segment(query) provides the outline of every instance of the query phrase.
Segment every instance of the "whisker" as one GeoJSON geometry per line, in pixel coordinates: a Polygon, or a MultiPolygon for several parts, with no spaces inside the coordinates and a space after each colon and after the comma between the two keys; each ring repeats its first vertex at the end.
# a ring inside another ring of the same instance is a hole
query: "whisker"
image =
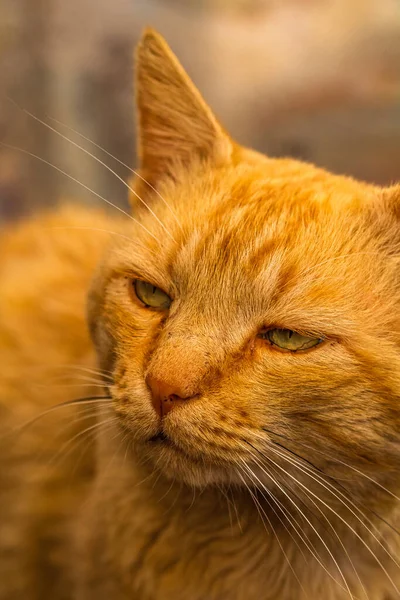
{"type": "MultiPolygon", "coordinates": [[[[272,523],[264,509],[261,505],[258,499],[254,493],[247,484],[245,480],[242,476],[239,470],[237,472],[240,478],[247,489],[254,503],[259,514],[261,520],[268,534],[268,532],[262,515],[264,515],[274,535],[286,561],[289,567],[305,596],[308,597],[303,586],[288,557],[286,551],[285,551],[272,523]]],[[[246,466],[247,467],[246,463],[244,463],[246,466]]]]}
{"type": "MultiPolygon", "coordinates": [[[[304,513],[293,500],[284,489],[271,474],[264,471],[265,473],[271,480],[281,491],[288,499],[302,516],[314,532],[328,553],[339,573],[344,583],[345,587],[330,573],[318,557],[313,554],[316,560],[328,575],[342,590],[347,591],[350,597],[354,600],[353,596],[348,585],[347,581],[330,549],[317,530],[304,513]]],[[[255,460],[260,468],[264,470],[262,466],[257,461],[256,457],[253,454],[253,460],[255,460]]],[[[263,483],[257,478],[260,485],[265,489],[266,489],[263,483]]]]}
{"type": "MultiPolygon", "coordinates": [[[[296,533],[303,542],[304,544],[304,536],[309,537],[303,532],[301,532],[301,527],[299,523],[290,513],[284,506],[267,487],[265,491],[266,491],[268,495],[275,503],[287,520],[296,533]]],[[[262,491],[260,490],[262,496],[292,539],[307,564],[307,559],[303,551],[295,538],[288,528],[282,520],[277,512],[271,503],[262,491]]],[[[246,468],[251,476],[251,478],[254,482],[254,478],[258,479],[256,475],[252,471],[247,463],[241,459],[246,468]]],[[[305,544],[308,550],[311,549],[305,544]]]]}
{"type": "MultiPolygon", "coordinates": [[[[102,475],[106,478],[108,474],[111,467],[111,466],[118,455],[123,445],[127,440],[127,434],[126,434],[122,436],[121,434],[121,430],[117,430],[117,431],[116,435],[114,435],[111,441],[115,440],[115,439],[120,437],[120,442],[118,446],[114,452],[111,458],[108,462],[106,466],[102,469],[102,475]]],[[[118,422],[118,418],[117,417],[116,422],[118,422]]]]}
{"type": "Polygon", "coordinates": [[[94,440],[92,436],[88,434],[88,438],[87,440],[83,440],[83,442],[86,441],[86,443],[82,443],[82,446],[81,451],[76,461],[75,461],[73,469],[71,473],[71,478],[72,480],[75,474],[78,470],[78,468],[82,461],[85,454],[90,446],[93,444],[94,440]]]}
{"type": "Polygon", "coordinates": [[[81,387],[100,388],[105,389],[105,383],[95,383],[83,382],[81,383],[58,383],[38,384],[34,384],[34,388],[45,389],[50,389],[48,388],[59,389],[68,388],[81,387]]]}
{"type": "Polygon", "coordinates": [[[172,489],[174,484],[174,480],[172,480],[170,485],[167,490],[157,501],[157,503],[160,503],[163,499],[167,497],[169,493],[172,489]]]}
{"type": "MultiPolygon", "coordinates": [[[[311,498],[307,491],[303,489],[303,492],[316,509],[322,516],[326,521],[337,539],[341,547],[344,551],[355,574],[360,584],[366,598],[368,599],[368,595],[366,591],[365,587],[357,570],[342,540],[329,519],[317,504],[313,498],[311,498]]],[[[305,506],[305,504],[297,494],[296,494],[291,487],[292,492],[299,501],[305,506]]],[[[325,526],[318,517],[316,517],[321,524],[324,528],[326,530],[325,526]]],[[[277,470],[273,467],[275,471],[277,470]]]]}
{"type": "Polygon", "coordinates": [[[131,444],[130,435],[129,432],[125,433],[124,438],[126,441],[127,442],[126,445],[125,453],[124,454],[123,464],[124,466],[127,459],[128,453],[128,452],[131,446],[131,444]]]}
{"type": "Polygon", "coordinates": [[[65,387],[78,385],[79,386],[94,387],[98,386],[102,387],[106,390],[109,385],[112,385],[113,382],[108,379],[104,380],[104,376],[96,375],[88,375],[81,373],[71,375],[71,373],[65,373],[52,377],[48,377],[44,383],[32,383],[37,388],[45,388],[57,386],[61,387],[65,384],[65,387]]]}
{"type": "Polygon", "coordinates": [[[163,516],[165,516],[173,509],[177,502],[179,497],[181,494],[183,488],[183,484],[184,483],[180,482],[180,486],[175,497],[174,501],[169,506],[165,512],[164,510],[163,516]]]}
{"type": "Polygon", "coordinates": [[[367,600],[369,600],[369,596],[359,573],[343,541],[335,529],[332,523],[328,517],[320,508],[317,504],[304,489],[303,492],[307,497],[308,499],[315,507],[325,519],[338,541],[345,554],[354,573],[360,585],[367,600]]]}
{"type": "Polygon", "coordinates": [[[216,482],[216,487],[219,491],[226,501],[230,523],[231,533],[233,537],[233,522],[231,510],[230,501],[227,495],[223,489],[222,486],[217,483],[216,482]]]}
{"type": "Polygon", "coordinates": [[[41,389],[45,389],[53,387],[60,387],[58,388],[67,387],[100,387],[107,391],[107,387],[113,383],[110,381],[104,381],[100,379],[91,378],[91,377],[75,375],[73,379],[75,380],[70,383],[71,377],[67,375],[51,378],[45,383],[33,383],[34,387],[41,389]]]}
{"type": "Polygon", "coordinates": [[[192,508],[195,502],[196,496],[196,489],[194,485],[193,488],[193,493],[192,500],[189,506],[186,511],[187,513],[192,508]]]}
{"type": "Polygon", "coordinates": [[[112,370],[102,369],[78,365],[68,364],[64,364],[66,365],[60,365],[56,368],[71,369],[78,369],[90,373],[94,374],[107,375],[111,376],[114,372],[112,370]]]}
{"type": "Polygon", "coordinates": [[[18,106],[18,104],[14,102],[20,110],[45,127],[83,152],[105,168],[120,181],[121,181],[126,188],[139,199],[140,202],[145,206],[160,225],[171,239],[175,241],[173,237],[162,222],[147,203],[125,182],[123,178],[119,175],[108,165],[103,161],[75,142],[47,123],[23,107],[18,106]]]}
{"type": "Polygon", "coordinates": [[[7,437],[8,435],[12,435],[19,434],[24,431],[27,427],[31,426],[45,416],[61,408],[68,407],[85,404],[95,404],[103,402],[108,403],[113,403],[111,396],[91,396],[89,397],[81,398],[68,401],[55,405],[44,411],[38,415],[24,423],[20,426],[7,433],[2,437],[7,437]]]}
{"type": "MultiPolygon", "coordinates": [[[[282,453],[273,448],[270,448],[274,453],[283,458],[288,462],[293,465],[308,476],[315,481],[341,502],[346,508],[363,526],[367,531],[375,540],[385,552],[393,561],[400,569],[400,564],[392,555],[380,540],[376,536],[367,526],[362,520],[349,506],[347,502],[346,502],[339,496],[331,489],[331,485],[328,486],[328,482],[321,481],[322,478],[319,477],[315,474],[310,473],[308,469],[304,468],[302,465],[297,463],[282,453]]],[[[358,511],[368,520],[359,508],[358,511]]],[[[346,500],[352,504],[350,499],[346,498],[346,500]]]]}
{"type": "MultiPolygon", "coordinates": [[[[65,433],[72,428],[73,428],[89,419],[95,419],[95,414],[93,411],[93,407],[85,405],[83,406],[77,406],[75,410],[79,408],[81,412],[77,415],[74,415],[74,418],[69,418],[67,424],[62,427],[58,428],[54,436],[52,435],[53,440],[55,441],[59,438],[62,438],[65,433]]],[[[44,448],[41,453],[40,450],[37,455],[37,460],[41,461],[46,451],[46,448],[44,448]]]]}
{"type": "MultiPolygon", "coordinates": [[[[295,441],[300,445],[315,452],[328,459],[338,463],[356,472],[363,477],[367,478],[370,481],[379,487],[384,491],[395,499],[400,502],[400,498],[388,489],[378,482],[372,478],[355,467],[325,452],[325,453],[300,441],[295,441]]],[[[330,476],[325,474],[321,470],[306,459],[301,457],[297,455],[298,457],[303,459],[306,462],[312,467],[331,479],[333,479],[339,485],[347,492],[346,488],[335,479],[330,476]]],[[[285,436],[281,434],[276,433],[264,427],[263,426],[263,430],[275,436],[280,437],[289,441],[291,440],[285,436]]],[[[399,531],[392,527],[396,532],[400,534],[399,531]]],[[[387,525],[392,526],[385,521],[387,525]]],[[[285,446],[284,449],[289,451],[285,446]]]]}
{"type": "MultiPolygon", "coordinates": [[[[66,370],[70,371],[71,370],[77,370],[81,371],[98,376],[108,377],[112,378],[113,371],[92,368],[85,366],[81,365],[67,364],[59,364],[51,366],[51,371],[66,370]]],[[[27,367],[35,371],[48,371],[49,368],[44,366],[37,367],[27,367]]]]}
{"type": "MultiPolygon", "coordinates": [[[[324,530],[326,532],[330,535],[331,533],[326,527],[322,520],[315,514],[300,496],[296,492],[293,488],[293,486],[289,486],[286,482],[288,489],[287,491],[291,493],[294,497],[304,508],[310,512],[312,516],[316,519],[324,530]]],[[[283,503],[279,501],[271,491],[270,492],[271,496],[274,497],[275,501],[281,506],[281,510],[285,510],[289,515],[291,514],[287,508],[285,507],[283,503]]],[[[268,468],[272,470],[272,472],[276,474],[276,469],[272,464],[268,464],[268,468]]],[[[293,517],[291,518],[296,522],[297,526],[301,529],[301,527],[297,520],[293,517]]],[[[265,463],[262,463],[264,468],[266,468],[265,463]]],[[[319,509],[320,513],[322,511],[319,509]]]]}
{"type": "Polygon", "coordinates": [[[78,439],[90,432],[102,426],[108,425],[108,426],[118,421],[118,417],[114,416],[104,421],[101,421],[94,424],[81,431],[74,436],[64,444],[52,459],[49,461],[48,466],[50,466],[56,462],[61,455],[65,458],[69,453],[73,451],[74,447],[69,450],[67,454],[65,454],[65,450],[78,439]]]}
{"type": "MultiPolygon", "coordinates": [[[[377,556],[363,539],[351,525],[328,504],[310,490],[307,490],[306,486],[290,473],[283,468],[270,457],[263,454],[249,442],[246,442],[255,450],[265,458],[276,466],[279,470],[283,471],[286,475],[292,479],[300,486],[305,489],[331,512],[350,529],[353,533],[361,542],[376,561],[383,571],[398,594],[400,594],[400,591],[397,587],[387,570],[377,556]]],[[[278,453],[274,448],[274,453],[278,453]]],[[[396,564],[398,563],[391,557],[396,564]]],[[[272,447],[270,447],[271,451],[272,447]]]]}
{"type": "Polygon", "coordinates": [[[49,230],[83,230],[103,232],[109,234],[114,235],[133,243],[139,247],[148,250],[145,246],[139,243],[135,239],[115,231],[99,228],[84,226],[54,226],[50,227],[43,228],[49,230]]]}
{"type": "Polygon", "coordinates": [[[238,510],[236,504],[234,500],[233,492],[230,486],[228,489],[231,493],[231,497],[232,497],[231,501],[234,509],[238,525],[240,532],[243,533],[242,525],[240,521],[238,510]]]}
{"type": "Polygon", "coordinates": [[[72,376],[74,380],[90,383],[101,383],[105,386],[110,383],[112,383],[110,376],[106,376],[106,381],[104,381],[105,375],[95,374],[79,373],[71,375],[71,373],[64,373],[53,377],[50,382],[60,382],[65,378],[68,382],[72,376]]]}
{"type": "Polygon", "coordinates": [[[158,468],[158,474],[156,478],[153,482],[152,488],[154,491],[155,486],[161,477],[162,473],[162,470],[163,469],[159,468],[160,462],[160,457],[159,457],[156,463],[156,468],[158,468]]]}
{"type": "Polygon", "coordinates": [[[133,174],[143,181],[164,203],[170,211],[177,223],[179,227],[183,230],[183,228],[181,224],[169,203],[165,199],[155,187],[137,171],[133,169],[128,165],[124,162],[108,151],[103,147],[94,141],[75,129],[53,117],[47,115],[47,118],[52,121],[72,132],[91,144],[96,147],[104,153],[127,169],[133,174]]]}
{"type": "Polygon", "coordinates": [[[29,156],[53,168],[58,172],[59,172],[69,179],[76,183],[123,214],[138,225],[159,244],[160,242],[158,238],[152,233],[141,223],[131,215],[86,185],[71,175],[52,163],[33,153],[18,147],[10,145],[0,141],[0,145],[4,147],[21,153],[29,156]]]}
{"type": "MultiPolygon", "coordinates": [[[[321,469],[304,457],[272,439],[270,441],[275,445],[281,448],[295,457],[300,460],[301,465],[307,470],[309,470],[317,476],[321,477],[326,484],[331,487],[342,497],[349,502],[380,536],[382,536],[381,532],[373,522],[350,497],[347,488],[342,483],[332,476],[327,474],[321,469]],[[330,482],[331,480],[334,484],[330,482]]],[[[363,508],[380,520],[398,535],[400,535],[400,531],[396,528],[384,518],[377,513],[372,509],[361,502],[358,501],[361,507],[363,508]]],[[[273,435],[282,436],[264,428],[264,430],[273,435]]],[[[263,437],[259,438],[264,441],[263,437]]]]}

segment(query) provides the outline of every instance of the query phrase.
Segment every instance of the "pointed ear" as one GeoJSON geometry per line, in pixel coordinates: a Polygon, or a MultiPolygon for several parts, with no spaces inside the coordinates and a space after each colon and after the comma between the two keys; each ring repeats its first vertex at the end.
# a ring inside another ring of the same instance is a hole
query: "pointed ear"
{"type": "MultiPolygon", "coordinates": [[[[233,144],[229,137],[224,131],[177,59],[161,36],[151,29],[147,29],[138,46],[136,56],[136,86],[138,117],[138,153],[140,164],[140,175],[156,188],[161,180],[167,177],[177,180],[181,167],[188,165],[193,158],[211,160],[217,165],[227,164],[230,160],[233,144]]],[[[140,187],[145,188],[143,181],[140,187]]]]}

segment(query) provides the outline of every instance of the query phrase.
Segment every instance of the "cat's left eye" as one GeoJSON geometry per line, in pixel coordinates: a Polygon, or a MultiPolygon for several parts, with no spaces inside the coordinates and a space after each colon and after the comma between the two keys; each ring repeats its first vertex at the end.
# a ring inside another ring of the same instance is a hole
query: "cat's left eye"
{"type": "Polygon", "coordinates": [[[137,297],[146,307],[165,310],[169,308],[171,304],[171,299],[164,291],[150,283],[137,279],[132,282],[137,297]]]}
{"type": "Polygon", "coordinates": [[[310,349],[320,344],[324,340],[321,338],[311,337],[300,334],[292,330],[275,328],[262,333],[261,337],[270,341],[271,344],[281,349],[293,352],[310,349]]]}

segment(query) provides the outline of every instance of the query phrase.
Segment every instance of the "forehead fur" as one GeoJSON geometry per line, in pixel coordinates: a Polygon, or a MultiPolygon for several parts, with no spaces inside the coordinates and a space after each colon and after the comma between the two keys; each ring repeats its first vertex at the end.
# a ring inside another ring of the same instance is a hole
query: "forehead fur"
{"type": "MultiPolygon", "coordinates": [[[[182,320],[204,319],[208,327],[232,323],[254,328],[271,325],[324,334],[351,337],[361,325],[371,333],[386,331],[398,337],[398,244],[398,216],[388,206],[398,206],[398,201],[382,200],[383,192],[376,187],[328,173],[311,165],[290,159],[271,159],[237,145],[222,128],[163,40],[152,31],[146,33],[138,52],[137,89],[139,120],[139,150],[141,173],[135,181],[132,197],[134,212],[133,243],[124,242],[119,245],[116,262],[123,268],[163,289],[175,299],[170,316],[179,308],[182,320]]],[[[133,237],[130,222],[127,237],[133,237]]]]}
{"type": "MultiPolygon", "coordinates": [[[[370,212],[379,198],[379,190],[348,178],[335,176],[309,165],[289,160],[273,160],[243,151],[232,165],[217,168],[205,163],[192,164],[190,170],[182,169],[178,183],[166,180],[159,188],[162,198],[147,196],[160,222],[144,208],[139,214],[144,229],[135,228],[142,244],[153,253],[137,260],[155,268],[153,282],[171,293],[178,295],[216,320],[219,313],[228,311],[232,319],[235,313],[252,320],[254,327],[273,324],[319,333],[350,335],[357,319],[371,318],[371,326],[393,321],[398,311],[393,309],[398,299],[394,294],[397,265],[396,258],[388,260],[387,246],[391,235],[389,223],[379,229],[377,215],[370,212]]],[[[126,248],[125,261],[132,261],[132,253],[126,248]]]]}

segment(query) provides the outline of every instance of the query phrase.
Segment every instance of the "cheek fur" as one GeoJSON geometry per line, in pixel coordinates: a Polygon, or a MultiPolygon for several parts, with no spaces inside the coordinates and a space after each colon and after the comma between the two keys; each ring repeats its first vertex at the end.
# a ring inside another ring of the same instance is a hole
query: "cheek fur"
{"type": "MultiPolygon", "coordinates": [[[[176,335],[168,327],[165,315],[147,310],[131,303],[125,284],[122,280],[106,298],[106,313],[110,316],[97,331],[97,345],[104,364],[113,364],[115,384],[113,390],[116,410],[123,424],[130,429],[133,441],[143,442],[155,435],[159,428],[159,420],[152,406],[150,391],[144,380],[150,369],[180,377],[180,372],[195,373],[204,364],[201,392],[196,400],[171,413],[164,421],[163,428],[183,453],[180,457],[156,453],[154,457],[173,477],[190,478],[196,470],[196,481],[208,482],[204,467],[219,480],[233,477],[239,460],[251,462],[254,451],[273,454],[274,444],[284,445],[306,460],[314,460],[329,473],[339,477],[348,476],[348,464],[362,468],[373,476],[394,463],[397,455],[387,441],[393,429],[382,399],[384,392],[376,383],[378,377],[372,375],[377,361],[364,356],[349,352],[344,345],[331,342],[309,352],[294,354],[277,352],[258,340],[248,344],[247,350],[228,355],[221,351],[227,340],[202,336],[202,344],[189,345],[197,336],[176,335]],[[335,462],[332,457],[340,458],[341,463],[335,462]]],[[[191,329],[182,325],[179,330],[185,333],[191,329]]],[[[292,467],[285,463],[285,470],[292,467]]]]}

